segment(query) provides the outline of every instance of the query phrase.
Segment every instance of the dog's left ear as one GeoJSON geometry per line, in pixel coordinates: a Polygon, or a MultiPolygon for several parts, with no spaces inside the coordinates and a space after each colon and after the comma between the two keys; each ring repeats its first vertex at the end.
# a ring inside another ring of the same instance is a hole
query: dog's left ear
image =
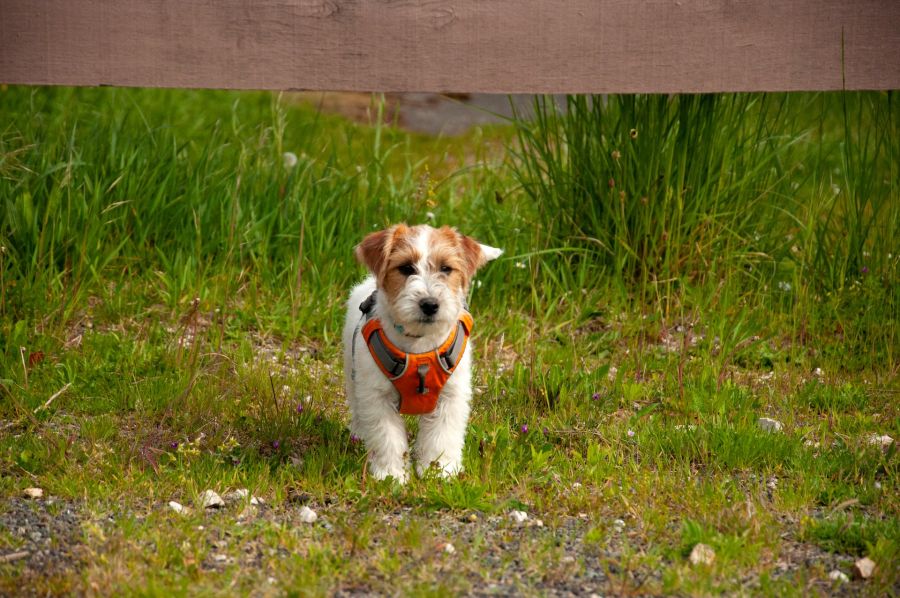
{"type": "Polygon", "coordinates": [[[358,261],[367,267],[373,274],[378,275],[387,256],[387,245],[393,232],[394,227],[387,229],[372,233],[366,236],[363,240],[355,249],[355,255],[358,261]]]}
{"type": "Polygon", "coordinates": [[[472,277],[478,269],[485,265],[487,262],[495,259],[503,253],[502,249],[497,248],[482,244],[467,236],[460,234],[460,239],[465,258],[467,273],[468,277],[472,277]]]}

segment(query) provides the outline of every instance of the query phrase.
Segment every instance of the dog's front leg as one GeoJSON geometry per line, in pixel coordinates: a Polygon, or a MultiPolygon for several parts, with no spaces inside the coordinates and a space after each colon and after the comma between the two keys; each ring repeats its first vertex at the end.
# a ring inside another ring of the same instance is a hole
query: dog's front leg
{"type": "Polygon", "coordinates": [[[471,392],[467,384],[449,384],[444,389],[438,408],[432,413],[421,417],[416,447],[417,472],[422,475],[432,464],[436,464],[442,477],[447,477],[455,475],[462,471],[462,457],[466,428],[470,410],[471,392]]]}
{"type": "Polygon", "coordinates": [[[378,481],[391,476],[400,483],[406,483],[408,475],[408,445],[406,429],[403,420],[391,403],[391,399],[385,398],[364,397],[356,400],[357,409],[352,413],[351,431],[363,441],[368,452],[369,471],[378,481]]]}

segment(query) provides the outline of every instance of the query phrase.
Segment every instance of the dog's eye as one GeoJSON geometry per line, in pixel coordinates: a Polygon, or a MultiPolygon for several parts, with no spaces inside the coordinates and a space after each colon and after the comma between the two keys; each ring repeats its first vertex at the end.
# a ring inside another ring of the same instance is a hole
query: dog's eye
{"type": "Polygon", "coordinates": [[[448,274],[452,273],[453,272],[453,268],[447,265],[442,265],[440,268],[441,273],[448,274]]]}
{"type": "Polygon", "coordinates": [[[399,272],[405,276],[409,276],[414,275],[416,271],[415,267],[411,264],[404,264],[398,267],[399,272]]]}

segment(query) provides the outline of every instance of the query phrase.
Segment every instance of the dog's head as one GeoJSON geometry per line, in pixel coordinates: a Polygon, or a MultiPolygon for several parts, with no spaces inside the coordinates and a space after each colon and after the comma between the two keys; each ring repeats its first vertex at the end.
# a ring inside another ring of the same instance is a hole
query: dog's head
{"type": "Polygon", "coordinates": [[[478,268],[502,254],[502,250],[481,244],[449,227],[434,228],[424,225],[409,227],[403,223],[367,236],[356,248],[356,256],[376,277],[379,292],[386,299],[385,303],[395,324],[401,325],[408,334],[423,335],[445,330],[457,320],[463,307],[466,294],[471,280],[478,268]]]}

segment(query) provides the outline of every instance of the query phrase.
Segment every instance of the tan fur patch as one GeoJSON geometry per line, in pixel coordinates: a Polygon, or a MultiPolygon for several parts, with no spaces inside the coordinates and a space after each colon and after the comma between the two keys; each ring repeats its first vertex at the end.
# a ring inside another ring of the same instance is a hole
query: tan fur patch
{"type": "Polygon", "coordinates": [[[416,229],[402,224],[394,227],[388,249],[380,271],[376,273],[379,285],[392,301],[406,284],[407,277],[397,269],[404,264],[415,264],[421,257],[413,243],[413,239],[417,233],[416,229]]]}
{"type": "Polygon", "coordinates": [[[452,271],[447,277],[446,285],[455,292],[467,289],[471,278],[474,273],[471,269],[464,250],[463,240],[465,237],[450,227],[445,226],[434,231],[431,240],[429,256],[429,265],[435,272],[439,272],[441,267],[445,265],[451,267],[452,271]]]}
{"type": "Polygon", "coordinates": [[[363,240],[355,249],[355,255],[358,261],[364,265],[373,273],[377,275],[381,270],[388,251],[388,244],[394,227],[372,233],[366,236],[363,240]]]}

